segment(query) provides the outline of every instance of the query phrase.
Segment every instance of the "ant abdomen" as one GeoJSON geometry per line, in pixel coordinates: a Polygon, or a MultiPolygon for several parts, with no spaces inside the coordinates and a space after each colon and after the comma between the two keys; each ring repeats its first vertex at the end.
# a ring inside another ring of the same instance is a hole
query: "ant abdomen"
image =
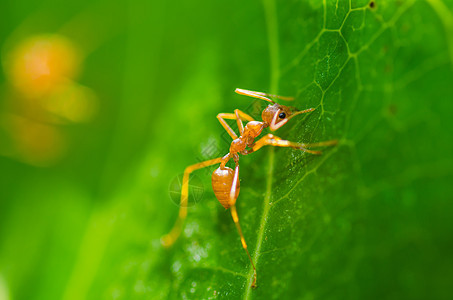
{"type": "MultiPolygon", "coordinates": [[[[234,170],[228,167],[218,167],[212,174],[212,186],[216,197],[224,208],[227,209],[234,203],[230,203],[230,193],[234,178],[234,170]]],[[[238,197],[240,189],[240,184],[238,179],[236,186],[236,191],[233,202],[238,197]]]]}

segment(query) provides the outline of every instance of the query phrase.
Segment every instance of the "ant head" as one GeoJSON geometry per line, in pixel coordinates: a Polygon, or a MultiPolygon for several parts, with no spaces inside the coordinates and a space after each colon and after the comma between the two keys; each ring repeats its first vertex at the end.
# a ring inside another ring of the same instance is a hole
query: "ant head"
{"type": "Polygon", "coordinates": [[[262,120],[270,126],[270,130],[274,131],[286,124],[287,122],[293,114],[291,107],[286,106],[276,103],[272,104],[274,105],[269,105],[263,110],[262,115],[262,120]]]}
{"type": "Polygon", "coordinates": [[[315,110],[313,109],[309,109],[302,111],[300,111],[294,107],[287,106],[276,103],[272,104],[274,105],[269,105],[263,110],[262,115],[262,120],[267,123],[271,131],[275,131],[287,123],[290,119],[299,114],[315,110]]]}
{"type": "Polygon", "coordinates": [[[235,92],[239,94],[248,96],[263,100],[272,103],[266,107],[262,113],[262,119],[267,126],[269,126],[270,130],[274,131],[281,127],[285,124],[293,117],[299,114],[305,113],[315,110],[312,108],[301,111],[293,107],[287,106],[282,105],[277,103],[268,97],[276,98],[287,101],[292,101],[295,99],[292,97],[288,97],[268,94],[266,93],[252,91],[241,89],[236,89],[235,92]]]}

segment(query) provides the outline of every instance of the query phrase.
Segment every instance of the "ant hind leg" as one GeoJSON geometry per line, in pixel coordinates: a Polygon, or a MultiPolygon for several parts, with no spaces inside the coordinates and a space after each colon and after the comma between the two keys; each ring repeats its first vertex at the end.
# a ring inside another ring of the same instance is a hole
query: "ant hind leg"
{"type": "Polygon", "coordinates": [[[236,191],[237,183],[239,179],[239,166],[240,165],[236,164],[235,172],[233,181],[230,193],[230,208],[232,217],[237,229],[240,236],[241,242],[243,247],[246,252],[254,271],[253,280],[251,285],[254,289],[256,286],[257,274],[256,269],[250,254],[248,250],[246,242],[243,234],[241,228],[235,204],[236,202],[236,191]]]}
{"type": "Polygon", "coordinates": [[[184,221],[187,215],[187,207],[189,188],[189,177],[192,172],[199,169],[215,164],[222,162],[222,158],[217,158],[215,159],[209,160],[192,165],[187,167],[184,172],[181,193],[180,205],[178,217],[173,227],[169,233],[165,235],[161,238],[161,242],[164,247],[169,247],[175,243],[179,236],[181,232],[184,221]]]}

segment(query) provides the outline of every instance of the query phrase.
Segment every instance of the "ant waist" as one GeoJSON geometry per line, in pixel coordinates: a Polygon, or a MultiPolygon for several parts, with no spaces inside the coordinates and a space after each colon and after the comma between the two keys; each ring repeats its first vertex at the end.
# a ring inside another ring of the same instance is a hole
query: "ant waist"
{"type": "Polygon", "coordinates": [[[229,151],[231,154],[241,152],[245,150],[248,146],[252,145],[254,141],[254,137],[248,136],[242,136],[238,138],[234,140],[233,140],[230,146],[230,151],[229,151]]]}

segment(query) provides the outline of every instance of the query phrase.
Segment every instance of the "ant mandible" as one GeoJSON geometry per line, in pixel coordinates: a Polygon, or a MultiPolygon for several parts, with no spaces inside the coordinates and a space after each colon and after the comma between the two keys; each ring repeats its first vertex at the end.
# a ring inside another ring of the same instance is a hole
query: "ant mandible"
{"type": "Polygon", "coordinates": [[[179,215],[171,231],[160,240],[165,247],[171,246],[177,239],[181,233],[183,222],[187,215],[188,188],[189,176],[193,171],[216,164],[220,163],[220,165],[212,174],[212,186],[216,197],[225,209],[230,208],[231,214],[240,236],[242,245],[247,254],[254,271],[254,275],[252,286],[255,289],[257,275],[255,266],[249,252],[241,229],[235,204],[239,194],[240,189],[239,174],[239,154],[246,155],[254,152],[267,145],[282,147],[289,147],[320,156],[321,151],[310,150],[307,148],[329,146],[337,144],[337,140],[328,141],[309,144],[300,143],[284,140],[272,134],[267,134],[256,142],[253,140],[261,134],[263,129],[269,127],[270,131],[274,131],[286,124],[292,118],[297,115],[314,111],[314,108],[298,111],[297,109],[279,104],[269,98],[275,98],[288,101],[294,100],[294,98],[275,95],[241,89],[235,89],[236,93],[264,100],[271,103],[263,111],[261,116],[263,121],[257,121],[247,114],[236,108],[234,113],[218,113],[217,118],[221,124],[233,140],[230,146],[229,153],[222,157],[217,158],[198,163],[187,167],[184,171],[181,194],[179,215]],[[231,119],[236,120],[240,133],[239,138],[234,131],[227,123],[224,119],[231,119]],[[234,170],[226,166],[227,162],[232,158],[236,166],[234,170]],[[249,121],[244,128],[242,121],[249,121]]]}

